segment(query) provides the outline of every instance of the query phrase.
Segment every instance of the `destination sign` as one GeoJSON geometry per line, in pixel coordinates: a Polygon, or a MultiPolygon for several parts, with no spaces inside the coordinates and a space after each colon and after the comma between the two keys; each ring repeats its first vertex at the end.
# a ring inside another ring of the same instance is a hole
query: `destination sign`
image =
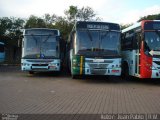
{"type": "Polygon", "coordinates": [[[78,21],[76,24],[76,29],[95,29],[110,30],[116,30],[120,31],[120,26],[119,25],[115,23],[101,22],[90,22],[82,21],[78,21]]]}
{"type": "Polygon", "coordinates": [[[58,31],[56,30],[42,29],[26,29],[25,31],[25,35],[58,35],[58,31]]]}
{"type": "Polygon", "coordinates": [[[97,25],[91,24],[87,24],[87,28],[90,29],[109,29],[109,26],[107,25],[97,25]]]}
{"type": "Polygon", "coordinates": [[[145,22],[144,26],[144,30],[160,30],[160,21],[147,21],[149,22],[145,22]]]}

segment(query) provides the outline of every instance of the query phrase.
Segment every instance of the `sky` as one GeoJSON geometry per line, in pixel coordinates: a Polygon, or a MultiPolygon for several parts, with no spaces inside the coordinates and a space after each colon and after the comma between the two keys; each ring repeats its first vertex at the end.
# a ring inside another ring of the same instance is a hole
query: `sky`
{"type": "Polygon", "coordinates": [[[102,21],[107,22],[112,22],[122,24],[127,24],[134,23],[141,17],[154,14],[159,14],[160,12],[160,0],[0,0],[0,17],[14,17],[27,18],[31,15],[35,15],[39,17],[41,17],[46,13],[59,15],[57,16],[64,16],[64,11],[69,9],[69,6],[73,5],[78,7],[79,8],[85,7],[89,6],[90,7],[94,10],[98,17],[102,18],[102,21]]]}

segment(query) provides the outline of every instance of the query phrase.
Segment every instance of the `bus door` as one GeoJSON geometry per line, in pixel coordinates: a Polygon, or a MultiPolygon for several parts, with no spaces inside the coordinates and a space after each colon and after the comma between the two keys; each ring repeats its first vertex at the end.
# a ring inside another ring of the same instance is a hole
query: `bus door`
{"type": "Polygon", "coordinates": [[[135,76],[139,77],[140,75],[140,33],[135,33],[134,38],[134,42],[133,43],[135,50],[135,76]]]}

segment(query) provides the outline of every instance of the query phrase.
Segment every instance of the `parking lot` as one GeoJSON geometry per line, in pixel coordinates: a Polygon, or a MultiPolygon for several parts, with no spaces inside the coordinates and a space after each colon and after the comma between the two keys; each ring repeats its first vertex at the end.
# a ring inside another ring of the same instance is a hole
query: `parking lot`
{"type": "Polygon", "coordinates": [[[100,76],[96,77],[86,77],[82,79],[71,79],[71,77],[64,72],[59,75],[55,73],[39,73],[31,75],[25,72],[21,72],[19,66],[0,66],[0,113],[2,114],[6,113],[15,114],[160,114],[160,79],[146,80],[140,80],[133,78],[129,80],[124,80],[118,77],[104,77],[100,76]]]}

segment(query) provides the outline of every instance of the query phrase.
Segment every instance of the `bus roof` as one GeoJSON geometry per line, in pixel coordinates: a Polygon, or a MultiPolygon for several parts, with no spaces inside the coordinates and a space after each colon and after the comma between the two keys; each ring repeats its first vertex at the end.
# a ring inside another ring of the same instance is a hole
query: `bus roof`
{"type": "Polygon", "coordinates": [[[146,22],[160,22],[160,20],[143,20],[141,21],[136,23],[122,30],[122,33],[124,33],[133,29],[139,27],[146,22]]]}
{"type": "Polygon", "coordinates": [[[23,35],[44,35],[53,34],[59,36],[60,36],[60,31],[57,29],[41,28],[31,28],[27,29],[24,29],[23,35]]]}
{"type": "Polygon", "coordinates": [[[139,27],[141,24],[141,22],[137,22],[139,23],[136,23],[122,30],[122,33],[124,33],[135,28],[139,27]]]}
{"type": "Polygon", "coordinates": [[[106,30],[116,30],[120,31],[120,25],[116,23],[106,22],[91,21],[77,21],[76,23],[76,27],[75,25],[76,29],[94,29],[97,30],[95,29],[106,30]]]}

